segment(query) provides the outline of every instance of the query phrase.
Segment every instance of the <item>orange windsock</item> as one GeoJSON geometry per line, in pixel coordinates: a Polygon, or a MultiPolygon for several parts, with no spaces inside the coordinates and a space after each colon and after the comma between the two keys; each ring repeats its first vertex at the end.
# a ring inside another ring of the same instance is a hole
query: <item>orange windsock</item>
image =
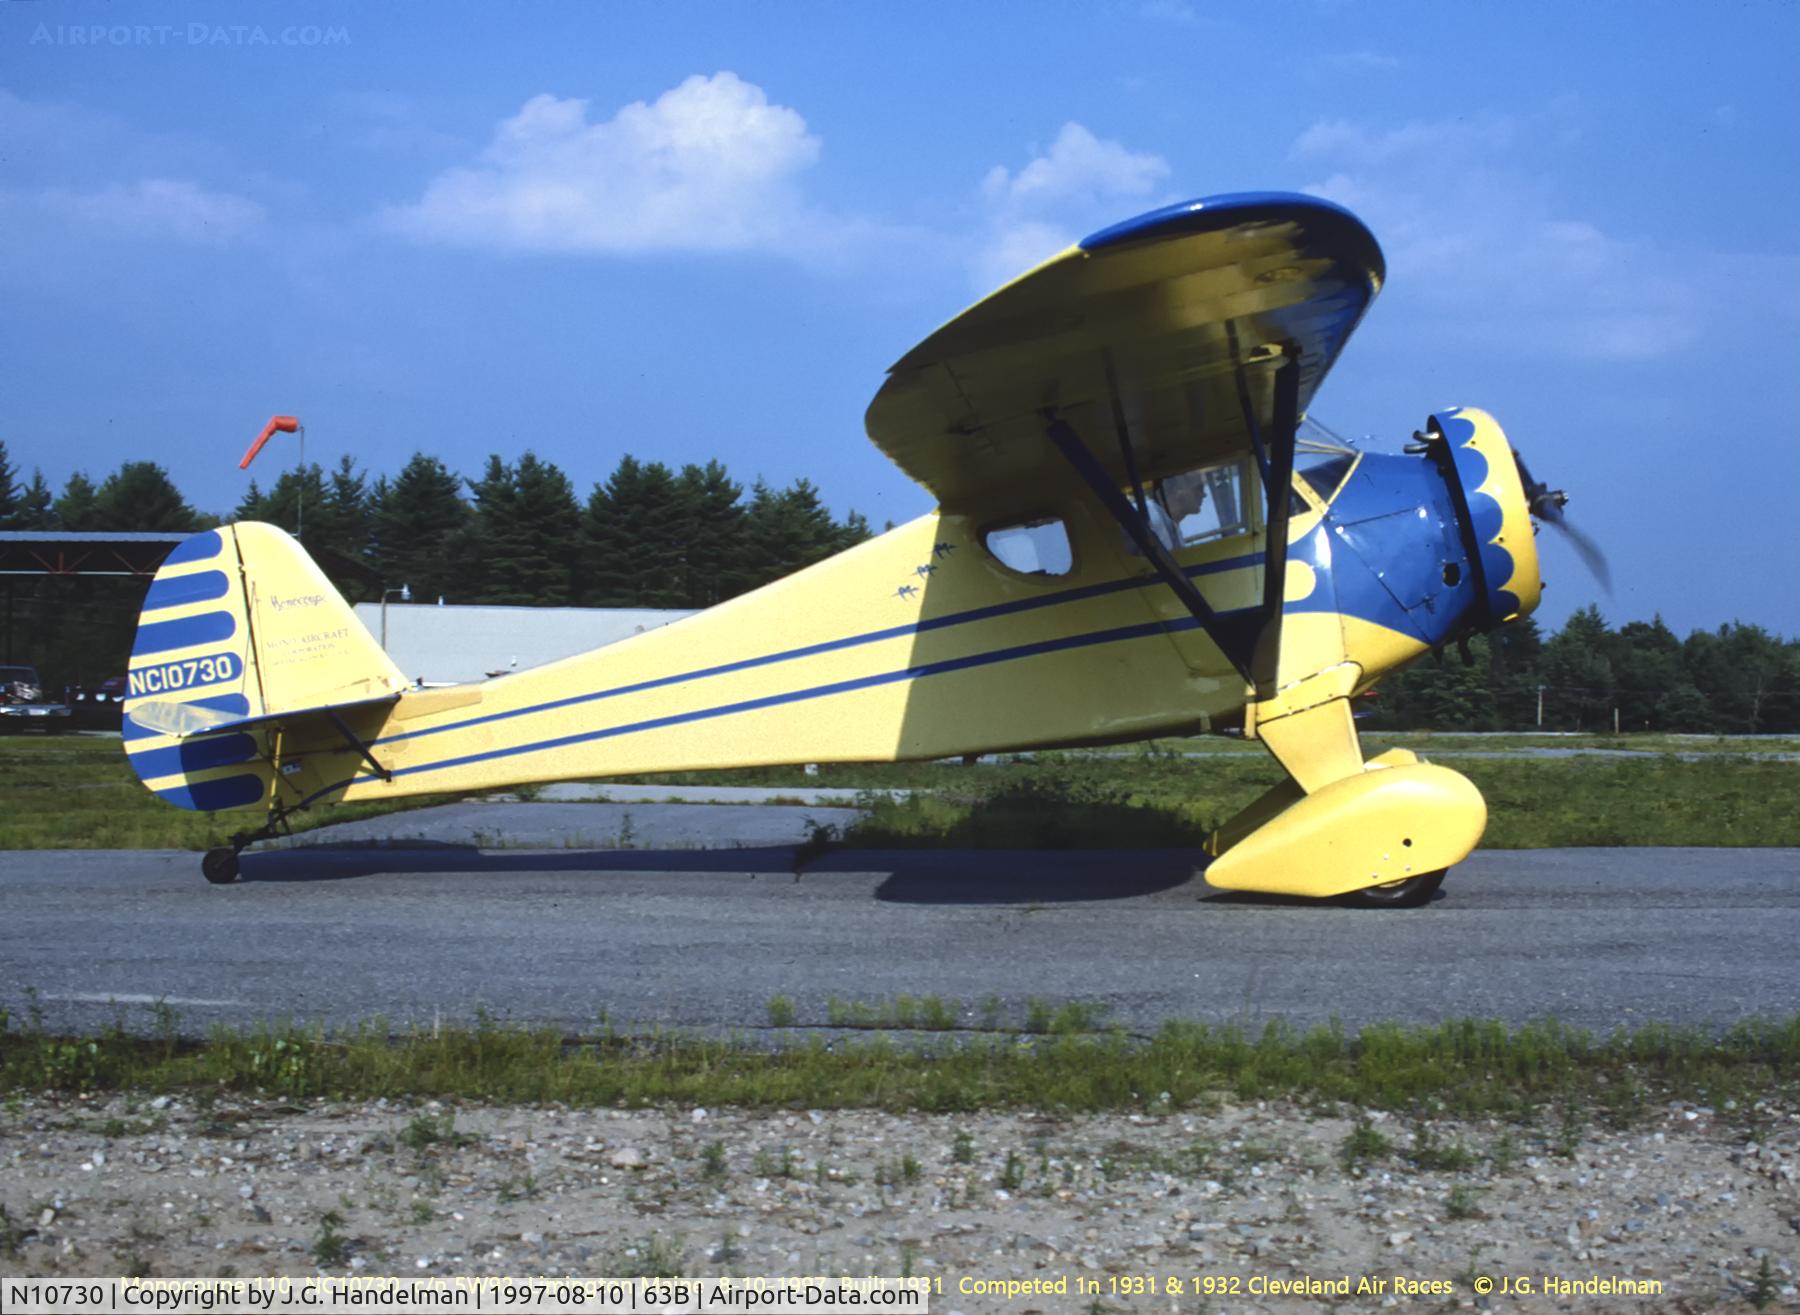
{"type": "Polygon", "coordinates": [[[269,439],[277,432],[295,433],[299,427],[299,421],[295,416],[277,415],[272,417],[240,461],[240,470],[247,469],[269,439]]]}

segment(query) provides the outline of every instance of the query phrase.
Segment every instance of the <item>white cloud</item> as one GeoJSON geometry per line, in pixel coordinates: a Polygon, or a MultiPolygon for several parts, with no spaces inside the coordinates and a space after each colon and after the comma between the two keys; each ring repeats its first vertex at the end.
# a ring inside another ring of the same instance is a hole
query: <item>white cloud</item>
{"type": "MultiPolygon", "coordinates": [[[[246,177],[212,146],[181,137],[148,132],[76,104],[23,98],[0,87],[0,156],[7,164],[6,187],[0,187],[0,208],[8,221],[21,226],[6,253],[14,267],[31,262],[36,244],[64,237],[84,243],[108,236],[216,243],[242,238],[259,228],[268,216],[264,205],[238,190],[213,187],[196,180],[206,175],[246,177]]],[[[280,184],[260,175],[253,180],[257,191],[266,194],[280,184]]]]}
{"type": "Polygon", "coordinates": [[[1293,152],[1298,157],[1317,157],[1358,165],[1381,165],[1400,159],[1416,160],[1430,152],[1454,152],[1465,158],[1505,149],[1514,141],[1515,125],[1506,117],[1481,118],[1415,122],[1384,130],[1375,130],[1345,119],[1322,120],[1308,127],[1295,142],[1293,152]]]}
{"type": "Polygon", "coordinates": [[[1168,165],[1158,156],[1131,152],[1117,142],[1101,140],[1077,122],[1065,124],[1048,154],[1034,158],[1015,175],[997,164],[983,181],[983,193],[992,200],[1014,203],[1040,204],[1087,198],[1144,195],[1169,173],[1168,165]]]}
{"type": "Polygon", "coordinates": [[[81,193],[52,188],[40,194],[44,204],[53,211],[85,221],[140,235],[172,237],[189,241],[226,241],[243,235],[264,221],[265,211],[259,203],[234,193],[207,190],[191,181],[151,177],[129,184],[117,184],[95,191],[81,193]]]}
{"type": "Polygon", "coordinates": [[[1095,228],[1119,219],[1120,202],[1133,201],[1143,207],[1170,172],[1168,164],[1158,155],[1130,151],[1118,142],[1098,138],[1081,123],[1067,122],[1047,152],[1036,156],[1016,172],[996,164],[983,179],[980,191],[986,214],[985,232],[971,265],[981,286],[991,287],[1018,275],[1095,228]]]}
{"type": "Polygon", "coordinates": [[[736,250],[776,247],[793,239],[807,220],[793,179],[819,157],[820,145],[796,110],[771,103],[762,89],[726,71],[710,77],[692,76],[651,103],[633,102],[602,122],[590,122],[587,101],[538,95],[498,126],[492,141],[473,164],[449,169],[432,181],[415,204],[388,209],[383,216],[392,227],[420,240],[521,251],[628,253],[661,250],[736,250]]]}
{"type": "Polygon", "coordinates": [[[1574,213],[1517,155],[1514,147],[1551,127],[1494,117],[1416,122],[1382,130],[1338,118],[1314,124],[1295,141],[1293,155],[1338,166],[1337,171],[1304,189],[1339,202],[1356,212],[1381,237],[1395,293],[1428,316],[1435,333],[1516,354],[1610,361],[1649,360],[1690,347],[1704,331],[1706,304],[1683,264],[1647,241],[1617,235],[1574,213]]]}

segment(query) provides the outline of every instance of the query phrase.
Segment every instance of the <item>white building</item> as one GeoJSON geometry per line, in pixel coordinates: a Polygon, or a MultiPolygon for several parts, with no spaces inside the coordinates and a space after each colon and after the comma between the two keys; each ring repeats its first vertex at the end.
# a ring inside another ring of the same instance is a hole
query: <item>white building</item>
{"type": "Polygon", "coordinates": [[[356,604],[356,615],[381,642],[405,675],[433,684],[469,682],[534,667],[604,646],[692,615],[692,610],[556,608],[458,605],[451,606],[392,602],[356,604]]]}

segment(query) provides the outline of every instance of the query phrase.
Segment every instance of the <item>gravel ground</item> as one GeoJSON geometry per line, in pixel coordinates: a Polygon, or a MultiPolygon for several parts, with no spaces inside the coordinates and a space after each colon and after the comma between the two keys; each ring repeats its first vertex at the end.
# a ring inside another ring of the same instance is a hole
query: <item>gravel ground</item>
{"type": "Polygon", "coordinates": [[[865,1111],[599,1110],[195,1099],[12,1097],[0,1119],[0,1270],[25,1275],[570,1274],[916,1274],[942,1281],[933,1311],[1315,1311],[1388,1307],[1669,1311],[1798,1309],[1793,1266],[1800,1261],[1800,1105],[1656,1106],[1623,1131],[1546,1114],[1536,1127],[1437,1119],[1427,1129],[1380,1111],[1317,1113],[1286,1105],[1236,1105],[1157,1116],[1043,1114],[896,1115],[865,1111]],[[1661,1296],[1542,1294],[1544,1278],[1660,1280],[1661,1296]],[[969,1283],[1009,1277],[1065,1282],[1062,1295],[971,1295],[969,1283]],[[1349,1279],[1351,1297],[1266,1295],[1269,1283],[1349,1279]],[[1475,1296],[1475,1277],[1532,1281],[1531,1299],[1475,1296]],[[1435,1295],[1397,1291],[1396,1279],[1449,1286],[1435,1295]],[[1346,1146],[1360,1140],[1372,1155],[1346,1169],[1346,1146]],[[1362,1281],[1388,1288],[1354,1296],[1362,1281]]]}

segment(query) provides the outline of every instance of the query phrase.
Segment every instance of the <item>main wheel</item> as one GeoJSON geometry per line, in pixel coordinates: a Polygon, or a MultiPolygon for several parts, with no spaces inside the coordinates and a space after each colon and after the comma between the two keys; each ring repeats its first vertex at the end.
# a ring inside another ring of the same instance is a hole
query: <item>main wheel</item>
{"type": "Polygon", "coordinates": [[[231,884],[237,881],[239,874],[239,858],[236,850],[228,846],[212,848],[205,854],[202,864],[203,873],[207,881],[214,884],[231,884]]]}
{"type": "Polygon", "coordinates": [[[1393,882],[1386,883],[1354,892],[1342,897],[1344,903],[1352,907],[1367,908],[1411,908],[1423,906],[1436,894],[1448,871],[1440,870],[1393,882]]]}

